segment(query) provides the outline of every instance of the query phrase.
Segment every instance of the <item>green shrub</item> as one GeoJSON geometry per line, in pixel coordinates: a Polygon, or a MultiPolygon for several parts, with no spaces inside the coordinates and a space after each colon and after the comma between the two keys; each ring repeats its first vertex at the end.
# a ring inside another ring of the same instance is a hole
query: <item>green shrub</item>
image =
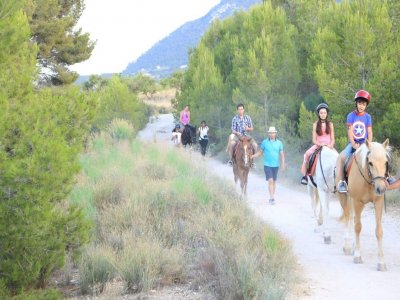
{"type": "Polygon", "coordinates": [[[84,294],[91,293],[95,294],[103,292],[105,287],[106,283],[115,277],[115,269],[113,261],[113,256],[112,251],[107,248],[96,247],[94,248],[89,248],[86,252],[82,257],[79,267],[79,272],[80,278],[79,282],[81,291],[84,294]]]}
{"type": "Polygon", "coordinates": [[[118,142],[122,140],[130,140],[134,137],[134,133],[135,133],[133,125],[127,121],[122,119],[113,119],[109,126],[108,125],[107,131],[110,135],[113,140],[113,141],[118,142]]]}

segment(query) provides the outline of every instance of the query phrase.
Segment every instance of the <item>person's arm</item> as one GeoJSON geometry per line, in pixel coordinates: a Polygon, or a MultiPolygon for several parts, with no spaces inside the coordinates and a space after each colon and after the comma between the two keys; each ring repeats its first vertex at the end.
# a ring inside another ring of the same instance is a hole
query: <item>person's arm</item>
{"type": "Polygon", "coordinates": [[[368,141],[371,142],[372,142],[373,138],[373,135],[372,128],[370,125],[367,129],[368,133],[368,141]]]}
{"type": "Polygon", "coordinates": [[[251,156],[252,160],[253,159],[262,155],[263,154],[263,150],[261,149],[259,149],[256,153],[251,156]]]}
{"type": "Polygon", "coordinates": [[[236,131],[237,127],[236,120],[235,116],[232,120],[231,129],[232,133],[236,135],[240,135],[240,132],[236,131]]]}
{"type": "Polygon", "coordinates": [[[247,116],[249,123],[248,125],[245,125],[245,130],[248,131],[253,131],[254,129],[251,118],[248,116],[247,116]]]}
{"type": "Polygon", "coordinates": [[[190,111],[187,111],[188,117],[188,124],[190,124],[190,111]]]}
{"type": "Polygon", "coordinates": [[[388,190],[399,189],[400,187],[400,180],[396,180],[395,182],[390,185],[386,182],[386,189],[388,190]]]}
{"type": "Polygon", "coordinates": [[[280,152],[280,157],[281,161],[282,171],[284,171],[286,167],[285,162],[285,157],[284,152],[282,149],[280,152]]]}
{"type": "Polygon", "coordinates": [[[183,111],[184,113],[183,109],[180,114],[180,122],[183,123],[183,111]]]}
{"type": "Polygon", "coordinates": [[[334,127],[332,122],[329,123],[330,127],[330,131],[331,143],[327,146],[332,149],[334,148],[335,141],[335,138],[334,127]]]}
{"type": "Polygon", "coordinates": [[[316,146],[320,146],[317,141],[317,135],[316,130],[317,122],[315,122],[313,123],[312,134],[312,140],[313,144],[318,145],[316,146]]]}
{"type": "Polygon", "coordinates": [[[348,137],[349,140],[353,148],[356,149],[361,145],[359,144],[354,141],[353,132],[353,128],[352,124],[349,124],[348,127],[347,131],[348,137]]]}

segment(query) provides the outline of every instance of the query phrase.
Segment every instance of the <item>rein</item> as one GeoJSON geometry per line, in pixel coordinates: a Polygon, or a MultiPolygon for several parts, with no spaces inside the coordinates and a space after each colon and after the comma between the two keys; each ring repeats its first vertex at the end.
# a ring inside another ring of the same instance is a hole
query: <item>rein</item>
{"type": "Polygon", "coordinates": [[[369,178],[373,178],[370,181],[365,177],[360,166],[358,160],[357,162],[357,157],[354,152],[353,156],[354,154],[354,159],[358,168],[359,172],[367,183],[371,185],[373,185],[374,184],[376,180],[381,179],[381,180],[385,180],[387,179],[383,176],[378,176],[372,177],[372,174],[369,167],[368,160],[368,156],[370,152],[367,153],[366,161],[368,168],[367,166],[368,174],[369,178]]]}

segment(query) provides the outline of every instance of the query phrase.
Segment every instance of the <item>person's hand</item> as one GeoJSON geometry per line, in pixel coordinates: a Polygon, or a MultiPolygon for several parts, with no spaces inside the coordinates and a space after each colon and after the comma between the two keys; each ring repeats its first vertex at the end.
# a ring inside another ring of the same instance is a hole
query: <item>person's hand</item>
{"type": "Polygon", "coordinates": [[[282,168],[281,166],[282,171],[285,171],[286,169],[286,164],[284,163],[282,163],[282,168]]]}
{"type": "Polygon", "coordinates": [[[355,143],[353,146],[354,149],[358,149],[360,146],[360,144],[359,143],[355,143]]]}

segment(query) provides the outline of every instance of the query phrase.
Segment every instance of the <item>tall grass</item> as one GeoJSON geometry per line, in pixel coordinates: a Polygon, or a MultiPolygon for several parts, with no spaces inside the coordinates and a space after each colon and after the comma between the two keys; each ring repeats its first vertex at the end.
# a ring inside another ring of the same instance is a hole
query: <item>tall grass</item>
{"type": "Polygon", "coordinates": [[[219,299],[283,299],[294,282],[294,260],[289,244],[274,231],[257,219],[244,203],[240,202],[232,186],[219,178],[206,174],[206,170],[189,162],[183,152],[163,146],[142,144],[136,140],[126,140],[115,143],[106,133],[93,137],[89,152],[81,158],[83,169],[70,199],[87,207],[88,217],[93,219],[95,226],[92,237],[92,245],[87,248],[80,266],[81,287],[82,293],[98,293],[104,289],[108,281],[120,279],[124,282],[124,292],[139,292],[174,283],[191,283],[193,287],[201,287],[210,291],[219,299]]]}

